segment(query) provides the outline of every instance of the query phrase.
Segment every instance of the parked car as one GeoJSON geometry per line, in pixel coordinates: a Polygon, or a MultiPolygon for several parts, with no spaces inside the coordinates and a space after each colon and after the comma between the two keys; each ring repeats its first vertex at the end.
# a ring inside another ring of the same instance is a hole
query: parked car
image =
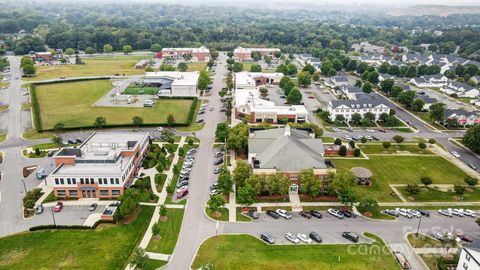
{"type": "Polygon", "coordinates": [[[226,108],[222,107],[222,109],[221,107],[219,111],[222,112],[226,112],[226,108]]]}
{"type": "Polygon", "coordinates": [[[82,139],[78,138],[76,139],[76,143],[80,144],[84,141],[82,139]]]}
{"type": "Polygon", "coordinates": [[[176,187],[177,189],[182,187],[184,186],[188,186],[189,182],[187,181],[181,181],[177,183],[176,187]]]}
{"type": "Polygon", "coordinates": [[[214,174],[219,174],[220,173],[222,169],[220,167],[217,167],[216,169],[215,167],[214,174]]]}
{"type": "Polygon", "coordinates": [[[275,219],[279,219],[280,216],[274,211],[272,210],[267,210],[266,214],[275,219]]]}
{"type": "Polygon", "coordinates": [[[357,242],[359,241],[359,237],[356,233],[350,232],[344,232],[342,233],[342,237],[343,237],[351,241],[356,243],[357,242]]]}
{"type": "Polygon", "coordinates": [[[158,127],[155,129],[159,132],[163,132],[164,128],[163,130],[163,127],[158,127]]]}
{"type": "Polygon", "coordinates": [[[464,212],[465,215],[471,217],[476,217],[476,212],[473,212],[475,211],[469,209],[465,209],[464,212]]]}
{"type": "Polygon", "coordinates": [[[384,133],[386,133],[386,130],[384,129],[380,129],[377,131],[384,133]]]}
{"type": "Polygon", "coordinates": [[[351,128],[345,128],[345,130],[349,132],[352,132],[355,131],[351,128]]]}
{"type": "Polygon", "coordinates": [[[413,216],[413,215],[409,213],[406,209],[400,208],[396,208],[395,210],[397,211],[399,215],[409,218],[412,218],[413,216]]]}
{"type": "Polygon", "coordinates": [[[188,189],[189,188],[185,189],[181,192],[177,193],[176,198],[179,199],[180,199],[188,195],[189,192],[188,189]]]}
{"type": "Polygon", "coordinates": [[[195,148],[191,148],[193,149],[188,150],[186,154],[189,155],[195,154],[197,151],[195,148]]]}
{"type": "Polygon", "coordinates": [[[224,162],[223,158],[218,158],[220,159],[216,159],[214,162],[214,165],[218,165],[223,163],[224,162]]]}
{"type": "Polygon", "coordinates": [[[344,216],[338,209],[330,208],[327,211],[329,214],[339,219],[343,219],[344,217],[344,216]]]}
{"type": "Polygon", "coordinates": [[[76,142],[76,140],[74,139],[68,139],[68,143],[71,144],[75,144],[76,142]]]}
{"type": "Polygon", "coordinates": [[[189,176],[183,176],[185,177],[180,177],[179,181],[188,181],[189,180],[189,176]]]}
{"type": "Polygon", "coordinates": [[[432,233],[432,237],[437,240],[442,241],[444,240],[444,236],[442,234],[438,233],[432,233]]]}
{"type": "Polygon", "coordinates": [[[214,155],[214,157],[222,157],[223,155],[223,153],[219,151],[220,152],[216,152],[214,155]]]}
{"type": "Polygon", "coordinates": [[[318,243],[321,243],[322,241],[322,240],[321,236],[317,233],[313,231],[311,233],[310,231],[309,237],[314,241],[318,243]]]}
{"type": "Polygon", "coordinates": [[[342,213],[344,217],[350,218],[354,218],[357,216],[354,213],[348,210],[341,210],[340,212],[342,213]]]}
{"type": "Polygon", "coordinates": [[[245,214],[253,219],[258,219],[259,217],[258,213],[252,210],[249,211],[245,214]]]}
{"type": "Polygon", "coordinates": [[[322,218],[322,215],[319,211],[315,210],[311,210],[310,213],[313,217],[320,218],[322,218]]]}
{"type": "Polygon", "coordinates": [[[452,212],[450,210],[446,209],[440,209],[439,208],[438,213],[445,216],[452,217],[452,212]]]}
{"type": "Polygon", "coordinates": [[[449,210],[453,215],[457,216],[462,217],[464,216],[463,212],[463,208],[462,210],[458,209],[447,208],[449,209],[446,210],[449,210]]]}
{"type": "Polygon", "coordinates": [[[419,211],[412,209],[407,209],[407,212],[411,214],[413,216],[419,218],[421,217],[421,213],[419,211]]]}
{"type": "Polygon", "coordinates": [[[376,130],[370,129],[366,129],[367,132],[374,133],[375,131],[376,130]]]}
{"type": "Polygon", "coordinates": [[[48,150],[47,156],[50,157],[51,157],[57,152],[53,150],[49,151],[48,150]]]}
{"type": "Polygon", "coordinates": [[[309,212],[303,211],[302,211],[298,214],[301,214],[299,215],[305,218],[310,219],[312,218],[312,216],[309,212]]]}
{"type": "Polygon", "coordinates": [[[35,208],[35,214],[42,214],[44,210],[44,208],[42,204],[38,204],[40,205],[36,205],[35,208]]]}
{"type": "Polygon", "coordinates": [[[60,212],[63,208],[63,202],[59,201],[55,206],[53,210],[55,211],[53,212],[60,212]]]}
{"type": "Polygon", "coordinates": [[[261,235],[261,239],[267,243],[270,244],[274,244],[275,242],[274,238],[269,234],[267,233],[262,233],[261,235]]]}
{"type": "Polygon", "coordinates": [[[197,119],[196,122],[198,124],[204,122],[204,120],[202,117],[201,119],[197,119]]]}
{"type": "Polygon", "coordinates": [[[474,170],[477,170],[477,168],[474,164],[470,163],[467,164],[467,165],[474,170]]]}
{"type": "Polygon", "coordinates": [[[212,196],[220,194],[220,190],[216,189],[214,189],[210,191],[210,195],[212,196]]]}
{"type": "Polygon", "coordinates": [[[183,186],[179,188],[175,191],[178,193],[184,192],[183,191],[188,189],[188,187],[187,186],[183,186]]]}
{"type": "Polygon", "coordinates": [[[303,233],[298,233],[297,237],[303,242],[309,244],[313,243],[312,242],[312,238],[311,240],[310,237],[303,233]]]}
{"type": "Polygon", "coordinates": [[[89,208],[89,211],[95,211],[98,206],[98,204],[96,203],[92,203],[89,208]]]}
{"type": "Polygon", "coordinates": [[[373,136],[371,136],[373,140],[378,141],[379,141],[379,137],[378,139],[377,137],[372,135],[373,136]]]}
{"type": "Polygon", "coordinates": [[[217,189],[218,183],[219,182],[217,182],[213,183],[210,187],[210,190],[214,190],[217,189]]]}
{"type": "Polygon", "coordinates": [[[287,210],[281,209],[276,209],[276,213],[280,216],[286,219],[290,220],[292,218],[291,214],[286,211],[287,210]]]}
{"type": "Polygon", "coordinates": [[[423,216],[428,217],[430,216],[430,212],[426,210],[419,209],[415,209],[423,216]]]}
{"type": "Polygon", "coordinates": [[[292,234],[288,232],[285,234],[285,238],[289,241],[295,244],[298,244],[300,241],[297,237],[292,234]]]}
{"type": "Polygon", "coordinates": [[[347,135],[344,135],[344,137],[342,137],[346,140],[351,141],[352,139],[353,138],[347,135]]]}
{"type": "Polygon", "coordinates": [[[383,211],[385,212],[384,213],[389,215],[391,216],[398,217],[399,215],[397,211],[393,209],[387,209],[383,211]]]}
{"type": "Polygon", "coordinates": [[[456,234],[458,238],[462,241],[467,242],[473,242],[472,238],[467,235],[466,235],[462,232],[457,232],[457,234],[456,234]]]}
{"type": "Polygon", "coordinates": [[[454,151],[452,151],[451,154],[456,157],[459,158],[460,158],[460,154],[458,152],[454,151]]]}

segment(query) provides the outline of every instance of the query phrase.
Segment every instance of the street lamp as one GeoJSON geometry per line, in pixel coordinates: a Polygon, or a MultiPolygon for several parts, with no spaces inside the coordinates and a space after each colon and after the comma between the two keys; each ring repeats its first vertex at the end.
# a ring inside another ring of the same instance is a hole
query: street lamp
{"type": "Polygon", "coordinates": [[[52,206],[51,210],[53,222],[55,227],[56,227],[56,220],[55,219],[53,207],[52,206]]]}
{"type": "Polygon", "coordinates": [[[27,192],[26,186],[24,180],[24,179],[21,179],[22,183],[23,183],[25,195],[27,192]]]}
{"type": "Polygon", "coordinates": [[[420,216],[417,228],[416,236],[418,236],[419,231],[421,223],[422,217],[422,215],[420,215],[420,216]]]}

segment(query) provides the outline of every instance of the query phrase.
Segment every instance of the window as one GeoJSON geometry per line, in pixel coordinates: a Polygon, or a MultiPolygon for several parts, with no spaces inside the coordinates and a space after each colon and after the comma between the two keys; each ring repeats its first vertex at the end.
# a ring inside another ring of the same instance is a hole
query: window
{"type": "Polygon", "coordinates": [[[78,196],[78,191],[76,190],[69,190],[69,196],[76,197],[78,196]]]}
{"type": "Polygon", "coordinates": [[[298,175],[290,175],[290,180],[298,180],[298,175]]]}
{"type": "Polygon", "coordinates": [[[69,178],[67,178],[67,184],[71,185],[69,184],[71,184],[71,179],[69,178]]]}
{"type": "Polygon", "coordinates": [[[66,194],[65,190],[57,190],[57,195],[58,197],[62,197],[66,196],[66,194]]]}
{"type": "Polygon", "coordinates": [[[108,184],[108,182],[107,178],[103,178],[103,184],[106,184],[104,185],[108,184]]]}
{"type": "Polygon", "coordinates": [[[60,178],[60,182],[63,186],[64,182],[64,179],[62,178],[60,178]]]}
{"type": "Polygon", "coordinates": [[[90,184],[94,184],[95,182],[93,178],[91,178],[90,184]]]}
{"type": "Polygon", "coordinates": [[[72,178],[72,184],[76,184],[76,179],[74,178],[72,178]]]}
{"type": "Polygon", "coordinates": [[[470,254],[466,253],[465,258],[467,261],[470,261],[471,257],[470,254]]]}
{"type": "Polygon", "coordinates": [[[112,178],[110,178],[110,184],[114,185],[112,184],[114,184],[114,179],[112,178]]]}
{"type": "Polygon", "coordinates": [[[89,185],[87,184],[89,184],[89,179],[87,177],[85,180],[85,184],[89,185]]]}
{"type": "Polygon", "coordinates": [[[100,195],[103,196],[108,196],[109,195],[109,191],[107,190],[100,190],[100,195]]]}
{"type": "Polygon", "coordinates": [[[112,190],[112,196],[119,196],[120,194],[120,190],[112,190]]]}
{"type": "Polygon", "coordinates": [[[116,178],[115,181],[115,182],[118,186],[119,182],[119,178],[116,178]]]}
{"type": "Polygon", "coordinates": [[[59,185],[59,179],[57,178],[55,178],[55,184],[58,185],[59,185]]]}
{"type": "Polygon", "coordinates": [[[80,184],[84,185],[82,184],[84,184],[84,179],[82,178],[80,178],[80,184]]]}

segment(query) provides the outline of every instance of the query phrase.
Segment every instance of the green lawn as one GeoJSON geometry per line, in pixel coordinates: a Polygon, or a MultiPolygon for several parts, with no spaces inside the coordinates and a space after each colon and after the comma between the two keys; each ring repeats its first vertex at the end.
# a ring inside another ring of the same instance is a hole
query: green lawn
{"type": "Polygon", "coordinates": [[[1,143],[6,140],[7,136],[7,133],[0,133],[0,143],[1,143]]]}
{"type": "Polygon", "coordinates": [[[221,235],[207,240],[201,245],[192,266],[193,270],[210,263],[212,264],[214,269],[226,269],[233,270],[237,269],[262,270],[266,270],[273,269],[278,270],[287,269],[291,270],[300,269],[325,269],[336,270],[343,269],[357,270],[372,269],[372,263],[375,269],[400,269],[392,254],[377,253],[386,245],[380,238],[373,236],[377,242],[373,244],[362,244],[355,248],[348,248],[352,245],[269,245],[250,235],[221,235]],[[353,254],[349,251],[376,250],[377,252],[366,252],[363,255],[353,254]]]}
{"type": "Polygon", "coordinates": [[[206,208],[205,211],[207,215],[211,218],[215,220],[224,221],[229,221],[229,212],[228,208],[220,208],[220,210],[218,212],[222,215],[218,218],[214,216],[214,211],[208,208],[206,208]]]}
{"type": "Polygon", "coordinates": [[[157,95],[159,91],[159,88],[155,87],[136,87],[128,86],[122,94],[127,95],[157,95]]]}
{"type": "Polygon", "coordinates": [[[184,99],[179,100],[175,99],[164,99],[158,100],[152,108],[134,107],[93,107],[91,106],[112,88],[110,80],[95,80],[93,81],[85,81],[51,84],[37,85],[36,89],[43,129],[50,129],[57,123],[61,122],[67,127],[74,127],[91,126],[97,117],[102,116],[106,118],[107,124],[115,125],[120,124],[131,124],[133,116],[141,116],[145,123],[165,123],[169,114],[173,113],[177,123],[182,123],[186,122],[190,108],[193,102],[192,100],[184,99]]]}
{"type": "Polygon", "coordinates": [[[0,112],[2,112],[8,109],[9,107],[9,105],[0,105],[0,112]]]}
{"type": "Polygon", "coordinates": [[[392,144],[391,148],[385,149],[382,144],[360,144],[360,143],[356,145],[361,149],[363,153],[368,154],[396,154],[398,150],[399,151],[403,151],[401,152],[407,151],[412,154],[433,154],[427,149],[421,149],[417,146],[419,145],[403,144],[392,144]]]}
{"type": "Polygon", "coordinates": [[[6,237],[0,239],[0,269],[109,269],[123,269],[128,262],[131,255],[141,238],[154,211],[154,207],[141,207],[141,211],[136,219],[128,225],[113,225],[109,224],[101,225],[96,230],[46,230],[22,233],[6,237]]]}
{"type": "Polygon", "coordinates": [[[188,66],[188,72],[197,71],[201,71],[206,69],[207,63],[205,62],[192,62],[187,64],[188,66]]]}
{"type": "Polygon", "coordinates": [[[184,209],[168,209],[167,212],[168,220],[165,222],[158,221],[160,225],[161,230],[159,235],[161,236],[160,240],[156,240],[153,236],[148,245],[146,250],[152,252],[168,254],[172,254],[176,244],[182,223],[184,213],[184,209]]]}
{"type": "Polygon", "coordinates": [[[149,259],[148,258],[146,266],[142,269],[145,270],[155,270],[167,264],[168,262],[169,261],[165,261],[149,259]]]}
{"type": "Polygon", "coordinates": [[[453,192],[446,192],[438,190],[434,188],[422,188],[420,193],[414,195],[410,195],[406,192],[404,187],[399,187],[397,188],[404,196],[404,197],[411,201],[431,202],[438,201],[480,201],[480,189],[476,188],[472,188],[468,190],[462,195],[458,195],[453,192]]]}
{"type": "Polygon", "coordinates": [[[370,169],[373,174],[373,185],[369,187],[363,186],[355,186],[355,189],[361,197],[369,197],[383,202],[399,201],[399,198],[390,194],[391,190],[388,184],[403,184],[420,183],[421,176],[426,176],[432,179],[434,184],[464,184],[463,180],[468,175],[457,167],[443,158],[436,156],[370,156],[369,160],[361,159],[335,159],[333,162],[337,169],[349,169],[353,167],[364,167],[370,169]]]}
{"type": "Polygon", "coordinates": [[[42,132],[40,133],[38,132],[34,129],[30,130],[29,130],[24,133],[23,136],[26,140],[31,140],[46,139],[53,138],[53,137],[55,134],[51,132],[42,132]]]}
{"type": "Polygon", "coordinates": [[[39,80],[56,79],[62,77],[70,78],[75,77],[100,76],[112,76],[115,74],[124,75],[131,75],[144,74],[144,69],[135,69],[134,66],[139,60],[148,58],[145,56],[138,56],[128,55],[126,56],[116,56],[94,57],[87,57],[81,58],[85,65],[68,65],[46,66],[38,66],[36,69],[36,74],[34,77],[22,78],[25,80],[35,81],[39,80]]]}
{"type": "Polygon", "coordinates": [[[415,233],[412,233],[408,234],[407,238],[409,242],[412,246],[414,248],[427,248],[438,247],[442,247],[442,246],[441,242],[428,236],[423,234],[420,234],[416,235],[415,233]]]}

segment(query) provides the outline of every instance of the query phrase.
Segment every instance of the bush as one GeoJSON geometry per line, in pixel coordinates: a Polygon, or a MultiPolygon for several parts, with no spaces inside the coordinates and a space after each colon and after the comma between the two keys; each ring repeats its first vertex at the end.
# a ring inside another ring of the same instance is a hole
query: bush
{"type": "Polygon", "coordinates": [[[383,146],[386,150],[387,149],[391,147],[391,143],[389,142],[383,142],[383,146]]]}
{"type": "Polygon", "coordinates": [[[419,144],[418,142],[418,147],[421,149],[425,149],[427,146],[425,143],[421,142],[419,144]]]}
{"type": "Polygon", "coordinates": [[[342,145],[342,140],[340,138],[336,138],[334,142],[335,145],[342,145]]]}
{"type": "Polygon", "coordinates": [[[478,183],[478,179],[473,177],[467,176],[464,180],[467,185],[472,187],[473,186],[477,185],[478,183]]]}
{"type": "Polygon", "coordinates": [[[426,176],[422,177],[421,178],[421,183],[426,187],[427,187],[433,183],[432,179],[428,177],[424,177],[426,176]]]}
{"type": "Polygon", "coordinates": [[[431,144],[435,144],[436,142],[436,140],[432,138],[428,140],[428,143],[431,144]]]}
{"type": "Polygon", "coordinates": [[[399,135],[395,135],[392,139],[394,139],[392,140],[399,144],[403,142],[404,141],[404,137],[403,137],[399,135]]]}
{"type": "Polygon", "coordinates": [[[454,189],[455,193],[459,195],[463,195],[464,194],[466,189],[465,186],[459,185],[454,185],[454,189]]]}
{"type": "Polygon", "coordinates": [[[43,191],[39,188],[35,188],[27,192],[24,198],[23,199],[23,206],[28,209],[33,209],[35,206],[36,201],[40,198],[42,193],[40,192],[43,191]]]}
{"type": "Polygon", "coordinates": [[[355,141],[351,140],[350,139],[349,144],[351,148],[355,148],[355,141]]]}
{"type": "Polygon", "coordinates": [[[419,193],[420,193],[421,189],[420,188],[417,184],[407,184],[406,188],[405,189],[408,194],[413,196],[414,195],[415,195],[419,193]]]}
{"type": "Polygon", "coordinates": [[[369,212],[373,214],[377,214],[379,211],[379,206],[377,201],[373,199],[369,198],[368,199],[364,199],[360,201],[357,207],[358,211],[362,213],[369,212]]]}
{"type": "Polygon", "coordinates": [[[347,150],[346,146],[342,146],[344,145],[340,146],[339,153],[340,156],[346,156],[347,152],[347,150]]]}
{"type": "Polygon", "coordinates": [[[361,152],[359,148],[355,148],[354,152],[354,156],[357,157],[359,157],[361,154],[361,152]]]}

